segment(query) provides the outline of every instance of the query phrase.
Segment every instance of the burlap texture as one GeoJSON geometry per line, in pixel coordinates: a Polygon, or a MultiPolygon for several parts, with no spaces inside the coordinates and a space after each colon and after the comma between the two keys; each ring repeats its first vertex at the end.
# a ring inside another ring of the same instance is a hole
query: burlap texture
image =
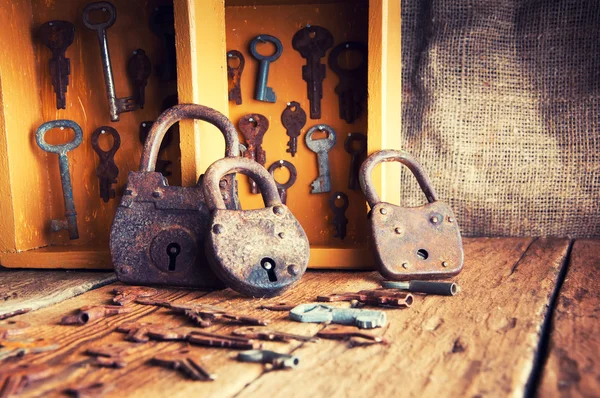
{"type": "MultiPolygon", "coordinates": [[[[599,136],[600,92],[600,1],[596,0],[512,0],[402,0],[403,106],[403,148],[417,157],[427,169],[442,200],[449,202],[455,211],[463,233],[468,236],[545,236],[600,237],[599,189],[600,185],[600,140],[599,136]]],[[[404,172],[402,177],[403,203],[409,205],[423,203],[424,198],[410,173],[404,172]]]]}

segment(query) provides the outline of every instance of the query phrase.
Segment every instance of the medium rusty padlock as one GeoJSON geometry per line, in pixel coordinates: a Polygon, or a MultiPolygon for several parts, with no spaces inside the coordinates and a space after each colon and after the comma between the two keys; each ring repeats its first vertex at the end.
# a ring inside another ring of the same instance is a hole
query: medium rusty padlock
{"type": "Polygon", "coordinates": [[[211,221],[211,229],[206,239],[206,254],[213,270],[226,285],[243,294],[256,297],[273,296],[280,294],[300,279],[306,270],[310,253],[308,239],[302,227],[286,205],[282,204],[275,182],[269,172],[259,163],[247,158],[225,158],[215,162],[207,169],[204,180],[205,198],[212,212],[211,221]],[[238,172],[252,178],[258,185],[265,204],[265,208],[253,210],[227,210],[220,194],[218,182],[223,176],[233,172],[238,172]]]}
{"type": "MultiPolygon", "coordinates": [[[[238,134],[233,124],[220,112],[204,106],[192,104],[181,104],[170,108],[161,114],[152,127],[146,140],[140,162],[140,171],[129,173],[127,186],[114,218],[110,235],[110,250],[117,277],[121,282],[135,284],[167,285],[203,288],[216,288],[224,286],[209,268],[204,251],[204,239],[210,227],[210,211],[206,204],[202,184],[202,176],[195,187],[169,186],[164,176],[154,170],[160,145],[168,129],[175,123],[183,119],[199,119],[215,125],[225,137],[226,145],[225,156],[230,157],[239,156],[239,145],[238,134]]],[[[239,207],[234,176],[228,176],[217,183],[217,194],[232,210],[239,207]]]]}
{"type": "Polygon", "coordinates": [[[429,178],[422,166],[408,153],[395,150],[383,150],[374,153],[363,162],[359,176],[360,184],[371,209],[369,215],[369,227],[379,272],[387,279],[396,280],[417,280],[445,278],[456,275],[462,270],[464,259],[462,240],[456,219],[449,205],[439,201],[429,178]],[[407,166],[417,180],[429,203],[419,207],[406,208],[381,201],[373,185],[371,175],[374,167],[382,162],[399,162],[407,166]]]}

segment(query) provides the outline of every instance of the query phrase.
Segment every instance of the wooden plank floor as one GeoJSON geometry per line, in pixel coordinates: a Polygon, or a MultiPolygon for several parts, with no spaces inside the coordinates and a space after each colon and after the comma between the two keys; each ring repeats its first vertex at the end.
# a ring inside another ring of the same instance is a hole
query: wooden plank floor
{"type": "MultiPolygon", "coordinates": [[[[465,240],[465,269],[456,279],[462,290],[457,297],[417,296],[412,309],[385,309],[390,324],[381,331],[391,344],[350,348],[344,342],[325,340],[315,343],[266,343],[264,348],[284,352],[292,352],[300,358],[300,365],[296,370],[265,372],[262,365],[240,363],[234,360],[235,351],[215,348],[189,347],[218,376],[214,382],[195,382],[186,379],[176,372],[149,365],[148,361],[155,353],[172,351],[184,347],[182,343],[153,342],[142,344],[125,342],[123,335],[114,331],[119,324],[133,320],[174,326],[189,325],[185,319],[165,309],[132,304],[133,312],[91,322],[83,327],[58,325],[61,317],[85,305],[109,303],[112,286],[105,286],[15,318],[29,323],[28,335],[60,344],[58,350],[6,360],[1,367],[17,363],[52,364],[51,377],[33,383],[24,390],[23,397],[61,396],[66,386],[104,383],[106,396],[175,397],[195,396],[213,397],[305,396],[309,397],[336,396],[523,396],[535,369],[542,330],[569,250],[569,241],[565,239],[480,238],[465,240]],[[127,365],[124,369],[110,369],[93,366],[89,357],[83,354],[86,349],[113,343],[128,346],[127,365]]],[[[270,328],[302,334],[314,334],[325,325],[296,323],[287,319],[287,314],[257,309],[260,304],[284,301],[294,304],[313,301],[317,295],[378,287],[381,277],[375,272],[320,272],[308,272],[298,287],[278,298],[264,300],[244,298],[229,289],[210,293],[176,289],[160,289],[160,297],[180,303],[199,303],[214,304],[246,314],[272,319],[270,328]]],[[[219,324],[207,330],[228,333],[235,327],[219,324]]],[[[547,397],[558,392],[549,387],[547,397]]]]}

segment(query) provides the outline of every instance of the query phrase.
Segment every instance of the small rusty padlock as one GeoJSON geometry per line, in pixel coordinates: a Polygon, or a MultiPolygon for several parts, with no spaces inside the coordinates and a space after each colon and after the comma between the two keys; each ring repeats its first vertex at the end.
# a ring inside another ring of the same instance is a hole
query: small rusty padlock
{"type": "Polygon", "coordinates": [[[363,162],[359,175],[360,184],[370,207],[369,224],[373,247],[379,271],[385,278],[393,280],[407,280],[448,278],[457,274],[462,270],[464,259],[462,240],[456,219],[449,205],[439,201],[429,178],[422,166],[408,153],[395,150],[383,150],[374,153],[363,162]],[[419,207],[406,208],[381,201],[373,185],[371,175],[374,167],[382,162],[399,162],[407,166],[417,180],[429,203],[419,207]]]}
{"type": "MultiPolygon", "coordinates": [[[[160,145],[168,129],[175,123],[183,119],[199,119],[215,125],[225,137],[226,144],[225,155],[229,157],[239,156],[238,134],[233,124],[220,112],[204,106],[192,104],[182,104],[171,107],[161,114],[153,125],[145,143],[138,172],[130,172],[123,196],[115,215],[110,234],[110,251],[117,276],[120,282],[143,285],[147,284],[207,288],[216,288],[224,286],[209,268],[204,251],[204,239],[210,227],[210,211],[206,204],[202,184],[202,176],[195,187],[168,186],[167,179],[154,170],[160,145]]],[[[231,210],[239,207],[234,174],[217,181],[217,194],[231,210]]]]}
{"type": "Polygon", "coordinates": [[[306,270],[310,253],[308,239],[302,227],[286,205],[282,204],[275,182],[267,170],[260,164],[250,159],[242,158],[225,158],[215,162],[207,169],[204,180],[205,198],[212,212],[211,229],[206,240],[206,254],[213,270],[226,285],[243,294],[256,297],[273,296],[280,294],[300,279],[306,270]],[[233,172],[238,172],[252,178],[258,185],[265,204],[265,208],[252,210],[227,210],[220,194],[218,182],[223,176],[233,172]]]}

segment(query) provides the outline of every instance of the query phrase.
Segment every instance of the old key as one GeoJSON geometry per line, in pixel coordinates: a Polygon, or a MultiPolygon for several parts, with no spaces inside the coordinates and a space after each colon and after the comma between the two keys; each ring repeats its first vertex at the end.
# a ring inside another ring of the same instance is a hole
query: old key
{"type": "Polygon", "coordinates": [[[47,22],[40,27],[40,38],[43,44],[52,51],[52,56],[49,61],[50,73],[52,77],[52,83],[56,96],[56,109],[66,109],[66,92],[69,81],[70,67],[70,60],[65,57],[66,49],[73,43],[74,37],[74,25],[67,21],[56,20],[47,22]]]}
{"type": "Polygon", "coordinates": [[[307,60],[307,64],[302,67],[302,77],[307,83],[307,94],[310,104],[310,119],[321,119],[321,100],[323,96],[323,90],[322,83],[326,76],[326,69],[325,65],[321,64],[321,58],[325,57],[327,50],[333,46],[333,35],[326,29],[319,26],[308,26],[298,31],[292,39],[292,46],[296,50],[307,60]]]}
{"type": "Polygon", "coordinates": [[[360,189],[358,176],[362,160],[362,155],[366,154],[367,144],[367,136],[361,133],[350,133],[347,137],[344,143],[344,147],[347,153],[351,155],[348,188],[354,190],[360,189]],[[357,142],[357,145],[353,144],[357,142]]]}
{"type": "Polygon", "coordinates": [[[138,106],[143,110],[145,103],[145,89],[147,85],[147,81],[151,73],[151,62],[144,50],[139,48],[133,52],[133,55],[129,61],[127,70],[130,78],[133,82],[135,89],[135,95],[138,106]]]}
{"type": "Polygon", "coordinates": [[[175,352],[165,353],[155,355],[152,359],[152,363],[160,366],[177,370],[181,372],[191,379],[198,381],[211,381],[216,379],[216,376],[207,371],[198,360],[189,355],[189,350],[184,349],[175,352]]]}
{"type": "Polygon", "coordinates": [[[268,170],[273,177],[276,184],[279,195],[283,204],[286,204],[287,198],[287,189],[291,187],[295,182],[297,178],[297,171],[294,165],[286,160],[279,160],[271,165],[268,170]],[[282,167],[287,168],[290,174],[289,179],[284,184],[280,183],[276,180],[274,176],[275,170],[282,167]]]}
{"type": "Polygon", "coordinates": [[[256,100],[273,103],[276,102],[276,95],[272,88],[267,86],[268,82],[268,76],[271,63],[276,61],[281,55],[283,51],[283,46],[280,40],[273,36],[269,35],[259,35],[250,43],[250,51],[254,58],[259,61],[259,66],[256,83],[255,96],[256,100]],[[276,48],[275,54],[268,56],[264,56],[257,51],[257,46],[259,42],[270,42],[274,44],[276,48]]]}
{"type": "Polygon", "coordinates": [[[332,223],[336,230],[334,237],[337,237],[343,240],[346,236],[346,227],[348,223],[348,219],[346,218],[345,213],[348,207],[349,203],[348,197],[345,193],[341,192],[336,192],[330,197],[329,204],[334,216],[332,223]],[[342,204],[341,206],[337,206],[336,203],[337,200],[341,200],[342,204]]]}
{"type": "Polygon", "coordinates": [[[325,193],[331,191],[331,185],[330,170],[328,152],[333,148],[336,143],[336,135],[334,130],[328,125],[321,124],[310,128],[305,136],[305,142],[309,149],[317,154],[319,175],[317,179],[311,183],[312,188],[311,193],[325,193]],[[314,140],[312,138],[313,134],[318,131],[326,131],[328,134],[327,138],[314,140]]]}
{"type": "MultiPolygon", "coordinates": [[[[264,166],[266,162],[266,154],[262,147],[263,138],[269,127],[269,121],[265,116],[258,114],[250,114],[242,117],[238,124],[239,129],[246,141],[247,149],[244,153],[244,157],[251,159],[264,166]]],[[[251,192],[255,194],[260,192],[255,182],[250,179],[251,183],[251,192]]]]}
{"type": "MultiPolygon", "coordinates": [[[[167,169],[172,163],[172,161],[161,159],[157,159],[155,167],[155,171],[160,173],[164,176],[167,177],[171,175],[171,172],[167,169]]],[[[152,127],[153,123],[152,121],[145,121],[140,124],[139,129],[139,136],[140,142],[144,145],[150,131],[152,127]]],[[[159,148],[159,152],[158,156],[170,145],[173,140],[172,129],[173,128],[169,128],[166,133],[163,139],[159,148]]]]}
{"type": "Polygon", "coordinates": [[[228,97],[229,101],[235,101],[236,105],[242,105],[241,82],[241,77],[244,69],[245,63],[245,59],[242,53],[236,50],[232,50],[227,52],[227,70],[228,76],[231,81],[232,86],[228,93],[228,97]],[[239,64],[235,67],[230,65],[230,61],[235,59],[239,60],[239,64]]]}
{"type": "Polygon", "coordinates": [[[115,122],[120,120],[119,115],[121,113],[136,110],[135,97],[129,97],[117,98],[114,82],[107,37],[107,29],[111,27],[116,21],[116,8],[109,2],[101,1],[88,4],[83,11],[83,22],[85,26],[97,32],[100,48],[104,76],[107,92],[111,121],[115,122]],[[100,10],[108,14],[108,18],[105,22],[93,23],[90,19],[90,13],[96,10],[100,10]]]}
{"type": "Polygon", "coordinates": [[[337,46],[330,52],[328,62],[330,67],[339,77],[339,83],[335,90],[339,98],[339,107],[340,117],[348,123],[353,123],[361,114],[363,110],[363,102],[367,94],[367,78],[368,74],[367,63],[367,47],[364,43],[356,42],[346,42],[337,46]],[[339,63],[339,55],[346,51],[357,51],[362,57],[361,62],[357,67],[350,69],[343,68],[339,63]]]}
{"type": "Polygon", "coordinates": [[[285,151],[291,154],[293,158],[297,151],[297,141],[301,133],[301,129],[305,126],[307,118],[306,119],[306,114],[297,101],[288,102],[286,107],[281,116],[281,122],[286,129],[286,133],[290,138],[287,143],[288,149],[285,151]]]}
{"type": "Polygon", "coordinates": [[[50,224],[52,232],[57,232],[64,229],[69,230],[69,238],[72,240],[79,238],[77,222],[77,215],[73,195],[73,190],[71,182],[68,158],[66,153],[80,146],[83,137],[83,133],[80,126],[72,120],[56,120],[42,124],[36,132],[36,141],[39,147],[44,151],[57,154],[59,157],[59,165],[64,202],[66,219],[56,220],[51,220],[50,224]],[[54,128],[59,128],[62,130],[66,128],[72,129],[75,134],[74,139],[69,143],[58,145],[50,145],[45,140],[45,133],[54,128]]]}
{"type": "Polygon", "coordinates": [[[106,204],[110,199],[115,197],[115,190],[110,186],[115,183],[116,183],[119,170],[114,161],[114,156],[120,146],[120,136],[116,129],[109,126],[102,126],[94,131],[91,137],[91,144],[94,150],[98,154],[100,161],[96,171],[96,176],[98,177],[99,181],[100,196],[106,204]],[[99,145],[98,141],[101,134],[105,134],[107,133],[113,136],[113,144],[110,150],[104,151],[99,145]]]}

